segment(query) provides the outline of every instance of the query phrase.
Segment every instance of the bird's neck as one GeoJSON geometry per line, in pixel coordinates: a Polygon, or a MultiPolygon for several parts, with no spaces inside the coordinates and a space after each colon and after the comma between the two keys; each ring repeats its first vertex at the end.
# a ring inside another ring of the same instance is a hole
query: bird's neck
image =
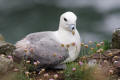
{"type": "Polygon", "coordinates": [[[68,34],[69,36],[71,34],[72,36],[72,32],[64,29],[65,28],[59,27],[58,32],[59,35],[63,34],[66,35],[68,34]]]}
{"type": "Polygon", "coordinates": [[[71,40],[76,36],[71,33],[73,32],[68,31],[63,28],[59,28],[55,33],[55,34],[57,38],[57,39],[62,40],[60,42],[64,43],[65,41],[65,43],[69,41],[70,40],[71,40]]]}

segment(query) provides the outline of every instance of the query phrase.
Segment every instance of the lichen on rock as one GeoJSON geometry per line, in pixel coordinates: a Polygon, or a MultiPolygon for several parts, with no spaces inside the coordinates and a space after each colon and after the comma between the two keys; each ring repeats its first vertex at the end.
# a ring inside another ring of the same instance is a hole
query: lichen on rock
{"type": "Polygon", "coordinates": [[[5,73],[11,69],[13,68],[13,63],[12,59],[9,59],[1,55],[0,56],[0,74],[4,74],[5,73]]]}
{"type": "Polygon", "coordinates": [[[119,28],[115,29],[115,30],[112,36],[112,48],[115,49],[120,49],[120,28],[119,28]]]}
{"type": "Polygon", "coordinates": [[[4,74],[9,71],[9,70],[13,68],[13,63],[12,56],[11,56],[14,51],[15,47],[14,45],[3,40],[5,39],[3,37],[0,33],[0,74],[4,74]]]}
{"type": "Polygon", "coordinates": [[[10,43],[4,41],[0,41],[0,54],[11,55],[13,52],[15,48],[15,46],[10,43]]]}

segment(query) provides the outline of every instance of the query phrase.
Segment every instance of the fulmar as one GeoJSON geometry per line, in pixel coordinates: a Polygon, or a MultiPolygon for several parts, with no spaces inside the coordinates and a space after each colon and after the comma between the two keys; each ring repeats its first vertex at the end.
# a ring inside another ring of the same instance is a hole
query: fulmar
{"type": "Polygon", "coordinates": [[[38,32],[32,33],[26,36],[26,37],[19,41],[15,44],[16,48],[14,55],[15,59],[19,61],[25,56],[29,57],[34,60],[38,61],[41,63],[37,66],[40,68],[50,68],[61,69],[65,69],[65,63],[73,61],[79,56],[80,48],[80,36],[76,28],[76,24],[77,16],[72,12],[68,11],[68,12],[63,13],[60,17],[59,27],[57,31],[48,31],[38,32]]]}

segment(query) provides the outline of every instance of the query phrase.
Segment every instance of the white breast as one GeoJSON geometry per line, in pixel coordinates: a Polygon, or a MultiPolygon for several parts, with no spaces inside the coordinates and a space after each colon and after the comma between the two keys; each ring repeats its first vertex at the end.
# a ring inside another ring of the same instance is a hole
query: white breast
{"type": "Polygon", "coordinates": [[[79,56],[80,48],[80,37],[78,32],[76,29],[75,34],[74,36],[72,33],[68,32],[69,33],[65,32],[56,32],[56,36],[58,40],[59,40],[61,44],[64,44],[67,49],[66,45],[70,45],[69,49],[68,47],[69,53],[69,58],[68,58],[63,62],[69,62],[73,61],[79,56]],[[75,43],[75,46],[72,45],[72,43],[75,43]]]}

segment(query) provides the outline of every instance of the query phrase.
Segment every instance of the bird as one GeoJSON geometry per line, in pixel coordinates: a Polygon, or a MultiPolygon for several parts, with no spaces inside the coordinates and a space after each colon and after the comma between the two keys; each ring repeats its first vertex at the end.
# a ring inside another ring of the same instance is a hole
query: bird
{"type": "Polygon", "coordinates": [[[77,59],[79,55],[80,51],[80,45],[81,41],[80,40],[80,36],[78,31],[76,27],[77,16],[72,12],[71,11],[67,11],[60,16],[60,20],[58,30],[54,31],[48,31],[36,32],[28,34],[28,35],[19,41],[17,41],[16,45],[15,43],[16,49],[14,53],[14,56],[15,60],[20,61],[25,56],[26,56],[34,60],[36,60],[40,62],[40,65],[39,63],[38,68],[46,68],[61,69],[65,69],[66,67],[65,63],[71,62],[77,59]]]}

